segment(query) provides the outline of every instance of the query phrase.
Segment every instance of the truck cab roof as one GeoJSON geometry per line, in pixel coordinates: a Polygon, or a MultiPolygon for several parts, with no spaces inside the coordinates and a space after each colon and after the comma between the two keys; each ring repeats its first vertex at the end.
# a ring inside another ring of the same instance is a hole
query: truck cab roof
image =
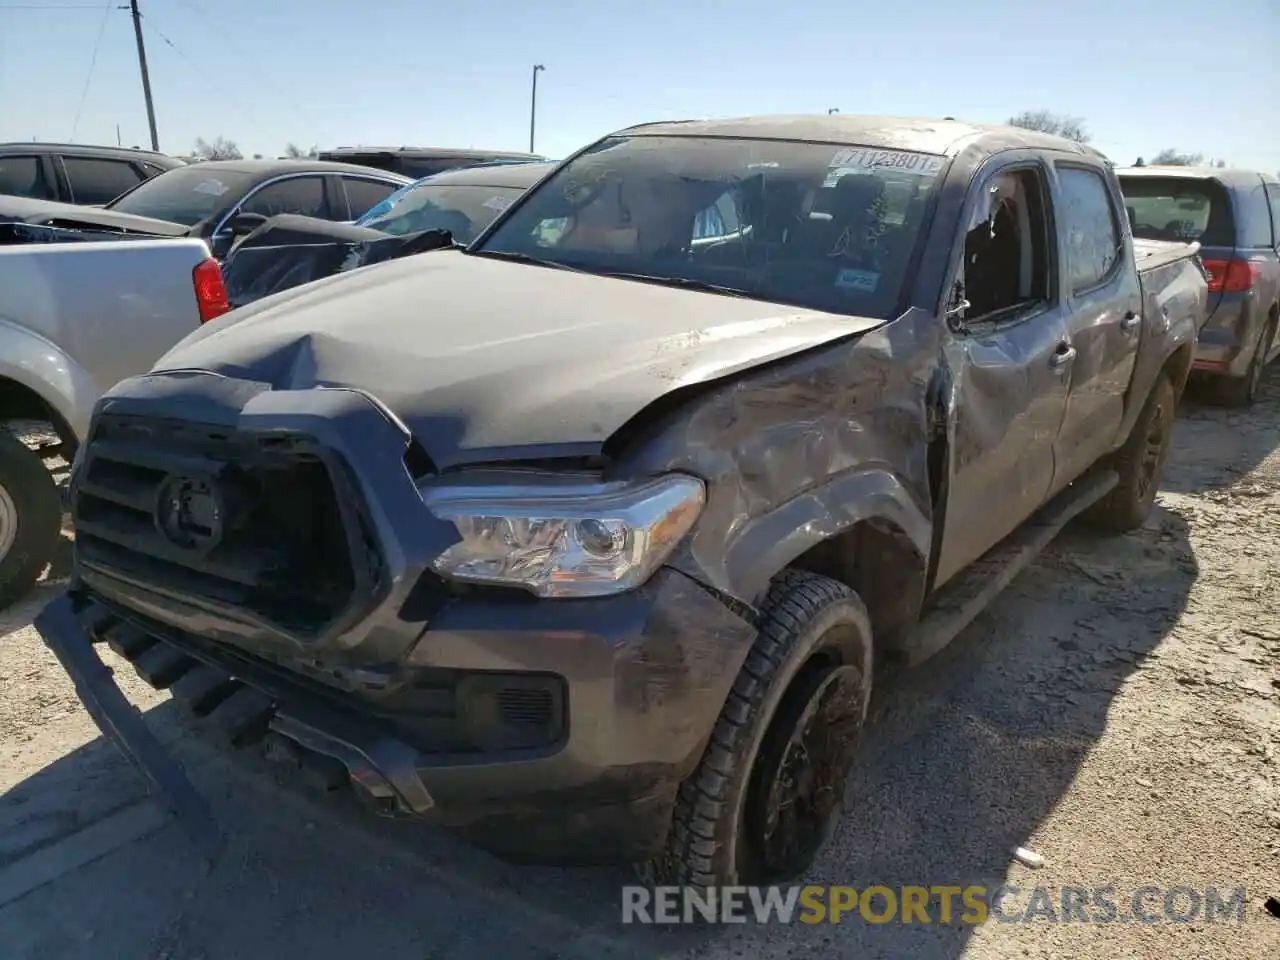
{"type": "Polygon", "coordinates": [[[971,123],[947,118],[895,117],[843,114],[807,115],[768,115],[709,120],[664,121],[637,125],[617,131],[617,136],[650,136],[743,138],[784,141],[804,141],[920,152],[952,157],[975,143],[987,146],[991,152],[1016,148],[1046,149],[1076,153],[1096,159],[1106,160],[1095,148],[1066,138],[1008,125],[971,123]]]}

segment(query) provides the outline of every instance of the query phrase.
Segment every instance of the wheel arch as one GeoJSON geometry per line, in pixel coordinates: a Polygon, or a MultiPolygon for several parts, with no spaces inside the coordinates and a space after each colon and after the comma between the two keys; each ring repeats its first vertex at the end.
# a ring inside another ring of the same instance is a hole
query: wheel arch
{"type": "Polygon", "coordinates": [[[725,571],[734,596],[758,606],[775,578],[788,567],[825,575],[852,588],[868,607],[877,648],[891,648],[909,630],[918,614],[926,590],[933,529],[927,514],[917,506],[902,481],[886,470],[874,469],[843,474],[824,486],[796,497],[747,525],[726,550],[725,571]]]}
{"type": "Polygon", "coordinates": [[[57,434],[70,461],[78,444],[76,434],[61,413],[46,398],[26,384],[0,373],[0,421],[33,421],[49,423],[57,434]]]}
{"type": "Polygon", "coordinates": [[[45,415],[29,419],[43,419],[52,424],[62,440],[74,446],[83,437],[94,405],[101,391],[87,371],[55,344],[0,316],[0,419],[28,419],[23,411],[43,409],[45,415]]]}

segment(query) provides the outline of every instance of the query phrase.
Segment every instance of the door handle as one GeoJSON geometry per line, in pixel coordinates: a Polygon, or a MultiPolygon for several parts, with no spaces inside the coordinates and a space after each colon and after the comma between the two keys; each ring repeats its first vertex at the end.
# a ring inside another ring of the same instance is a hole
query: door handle
{"type": "Polygon", "coordinates": [[[1133,333],[1137,328],[1140,322],[1140,318],[1134,311],[1128,311],[1123,318],[1120,324],[1121,331],[1127,335],[1133,333]]]}
{"type": "Polygon", "coordinates": [[[1063,342],[1050,358],[1049,362],[1051,367],[1060,368],[1066,365],[1076,357],[1077,351],[1071,344],[1063,342]]]}

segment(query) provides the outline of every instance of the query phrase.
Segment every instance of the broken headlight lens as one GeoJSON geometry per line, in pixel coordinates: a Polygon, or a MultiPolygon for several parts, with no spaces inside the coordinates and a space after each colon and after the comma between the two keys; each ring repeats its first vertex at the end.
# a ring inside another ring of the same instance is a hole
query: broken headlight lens
{"type": "Polygon", "coordinates": [[[586,484],[557,482],[518,486],[439,486],[423,489],[424,502],[435,515],[454,524],[462,539],[439,556],[432,565],[439,575],[458,581],[519,587],[545,598],[593,597],[633,590],[647,580],[693,526],[705,503],[705,487],[696,477],[674,474],[637,484],[586,484]]]}

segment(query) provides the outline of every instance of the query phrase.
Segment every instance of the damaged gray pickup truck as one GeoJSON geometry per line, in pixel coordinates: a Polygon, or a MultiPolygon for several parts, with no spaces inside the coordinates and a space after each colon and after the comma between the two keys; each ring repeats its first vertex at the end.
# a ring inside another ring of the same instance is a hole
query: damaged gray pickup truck
{"type": "Polygon", "coordinates": [[[220,838],[199,796],[122,695],[92,645],[104,643],[239,746],[270,738],[293,763],[354,789],[382,812],[463,827],[482,845],[515,859],[643,862],[649,878],[693,884],[766,882],[802,873],[836,824],[879,657],[922,661],[952,638],[1076,514],[1113,534],[1141,525],[1151,508],[1207,298],[1194,246],[1133,242],[1112,167],[1093,149],[1039,133],[959,122],[837,116],[660,123],[623,130],[580,151],[509,208],[469,247],[425,253],[287,291],[204,325],[143,376],[120,382],[99,404],[71,480],[77,539],[73,585],[35,621],[100,725],[160,787],[210,851],[220,838]]]}

